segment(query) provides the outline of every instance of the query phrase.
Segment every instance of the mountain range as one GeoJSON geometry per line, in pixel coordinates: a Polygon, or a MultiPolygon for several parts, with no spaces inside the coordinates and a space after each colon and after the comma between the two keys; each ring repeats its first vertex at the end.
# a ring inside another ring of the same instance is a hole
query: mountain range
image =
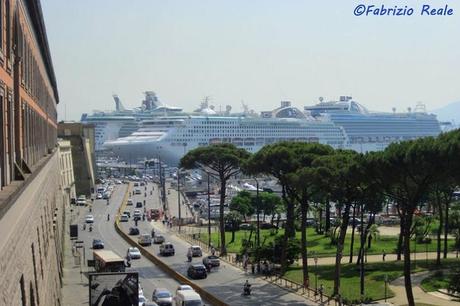
{"type": "Polygon", "coordinates": [[[434,110],[430,111],[430,113],[433,113],[437,115],[439,121],[447,121],[452,122],[456,125],[460,124],[460,101],[456,101],[458,102],[453,102],[441,108],[434,110]]]}

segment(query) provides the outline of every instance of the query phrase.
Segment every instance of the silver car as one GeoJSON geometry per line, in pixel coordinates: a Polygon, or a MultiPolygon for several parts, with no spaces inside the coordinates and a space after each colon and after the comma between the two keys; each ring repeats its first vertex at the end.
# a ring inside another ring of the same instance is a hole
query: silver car
{"type": "Polygon", "coordinates": [[[173,299],[172,295],[167,289],[163,288],[158,288],[156,289],[155,289],[152,295],[152,301],[156,302],[158,305],[165,306],[172,306],[172,303],[173,299]]]}

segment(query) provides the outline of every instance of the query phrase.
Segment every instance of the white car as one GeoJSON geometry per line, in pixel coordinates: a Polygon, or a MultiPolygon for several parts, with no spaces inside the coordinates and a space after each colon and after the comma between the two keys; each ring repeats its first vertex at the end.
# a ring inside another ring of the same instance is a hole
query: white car
{"type": "Polygon", "coordinates": [[[128,207],[129,205],[133,205],[133,200],[132,199],[128,199],[127,202],[128,207]]]}
{"type": "Polygon", "coordinates": [[[141,258],[141,254],[138,248],[134,247],[130,247],[127,252],[127,256],[131,258],[132,259],[139,259],[141,258]]]}
{"type": "Polygon", "coordinates": [[[85,218],[85,223],[94,223],[94,219],[93,215],[87,215],[85,218]]]}
{"type": "Polygon", "coordinates": [[[96,196],[96,199],[102,199],[103,197],[104,196],[100,193],[99,192],[96,196]]]}
{"type": "Polygon", "coordinates": [[[129,220],[129,216],[126,214],[122,214],[120,218],[120,222],[128,222],[129,220]]]}
{"type": "Polygon", "coordinates": [[[191,252],[193,257],[201,257],[202,255],[202,250],[200,246],[194,245],[190,247],[191,252]]]}
{"type": "Polygon", "coordinates": [[[193,290],[191,291],[195,290],[189,285],[179,285],[176,290],[176,296],[178,291],[187,290],[193,290]]]}
{"type": "Polygon", "coordinates": [[[139,294],[139,304],[137,305],[141,306],[145,305],[143,304],[149,301],[144,297],[144,295],[139,294]]]}

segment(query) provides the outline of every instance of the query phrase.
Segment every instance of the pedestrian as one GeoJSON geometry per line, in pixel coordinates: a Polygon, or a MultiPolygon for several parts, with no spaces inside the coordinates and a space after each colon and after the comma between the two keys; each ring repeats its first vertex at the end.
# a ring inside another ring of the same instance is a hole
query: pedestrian
{"type": "Polygon", "coordinates": [[[255,264],[253,263],[251,263],[251,268],[252,274],[255,274],[255,264]]]}
{"type": "Polygon", "coordinates": [[[386,253],[385,250],[383,250],[382,255],[383,262],[385,262],[386,253]]]}
{"type": "Polygon", "coordinates": [[[215,250],[214,246],[211,246],[211,255],[215,255],[216,250],[215,250]]]}

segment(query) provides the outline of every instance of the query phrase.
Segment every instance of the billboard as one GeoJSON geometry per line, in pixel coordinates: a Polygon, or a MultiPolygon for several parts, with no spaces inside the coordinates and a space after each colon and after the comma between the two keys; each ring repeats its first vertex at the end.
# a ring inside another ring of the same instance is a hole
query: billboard
{"type": "Polygon", "coordinates": [[[117,272],[115,273],[89,273],[89,302],[90,306],[138,306],[138,272],[117,272]]]}

